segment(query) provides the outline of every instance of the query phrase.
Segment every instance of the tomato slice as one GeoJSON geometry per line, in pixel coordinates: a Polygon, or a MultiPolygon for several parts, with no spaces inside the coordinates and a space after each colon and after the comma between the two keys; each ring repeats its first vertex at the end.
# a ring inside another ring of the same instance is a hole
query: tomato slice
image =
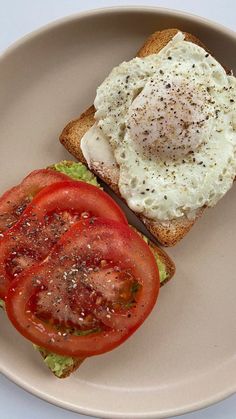
{"type": "Polygon", "coordinates": [[[127,221],[124,214],[118,205],[114,202],[110,196],[95,186],[79,181],[69,181],[65,182],[61,182],[51,185],[39,192],[32,202],[28,206],[19,220],[15,225],[4,233],[0,243],[0,298],[4,298],[10,281],[24,270],[32,265],[41,261],[47,256],[53,246],[64,233],[77,221],[81,218],[87,218],[93,216],[103,216],[127,224],[127,221]]]}
{"type": "Polygon", "coordinates": [[[5,192],[0,198],[0,233],[2,233],[12,226],[19,218],[27,206],[32,200],[37,193],[45,187],[51,184],[62,181],[71,180],[68,176],[50,169],[42,169],[34,171],[24,178],[22,182],[18,185],[5,192]]]}
{"type": "Polygon", "coordinates": [[[127,225],[114,221],[101,218],[92,218],[79,221],[59,240],[46,260],[22,273],[17,280],[12,283],[6,299],[6,308],[8,316],[17,330],[29,340],[53,352],[64,355],[79,357],[86,357],[103,353],[114,348],[126,340],[143,322],[151,311],[156,301],[160,286],[158,269],[153,255],[148,246],[139,235],[127,225]]]}

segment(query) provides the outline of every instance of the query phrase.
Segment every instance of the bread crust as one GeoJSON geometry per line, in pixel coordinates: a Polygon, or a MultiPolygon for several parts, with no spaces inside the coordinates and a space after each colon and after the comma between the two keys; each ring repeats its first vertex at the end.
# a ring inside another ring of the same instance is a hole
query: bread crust
{"type": "MultiPolygon", "coordinates": [[[[173,246],[185,236],[193,226],[198,218],[202,215],[205,209],[204,206],[196,211],[195,217],[190,219],[185,216],[165,222],[151,219],[142,214],[136,213],[136,216],[141,220],[156,239],[164,246],[173,246]]],[[[83,136],[87,131],[95,123],[94,116],[95,110],[94,106],[91,106],[78,118],[70,122],[63,130],[60,136],[60,141],[70,153],[80,161],[87,165],[87,163],[80,147],[80,142],[83,136]]],[[[167,30],[158,31],[152,34],[146,41],[137,54],[138,57],[145,57],[151,54],[158,53],[162,48],[166,46],[171,39],[178,33],[179,29],[165,29],[167,30]]],[[[119,168],[118,167],[112,170],[97,165],[92,168],[93,173],[100,178],[121,198],[118,186],[119,172],[119,168]]],[[[202,42],[193,35],[185,32],[183,32],[187,41],[194,43],[205,49],[206,51],[210,52],[202,42]]],[[[224,67],[228,75],[230,71],[228,68],[224,67]]]]}
{"type": "MultiPolygon", "coordinates": [[[[146,41],[145,43],[140,49],[137,54],[137,56],[141,58],[152,54],[160,52],[162,48],[168,44],[171,40],[180,30],[176,28],[171,28],[173,29],[168,29],[154,32],[146,41]]],[[[208,51],[204,44],[196,37],[193,35],[189,33],[181,31],[185,36],[185,40],[194,43],[208,51]]]]}

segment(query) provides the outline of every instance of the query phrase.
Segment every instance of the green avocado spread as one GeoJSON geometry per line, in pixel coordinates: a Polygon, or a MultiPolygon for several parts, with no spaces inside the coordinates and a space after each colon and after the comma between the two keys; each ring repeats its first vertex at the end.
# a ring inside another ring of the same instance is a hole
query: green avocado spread
{"type": "Polygon", "coordinates": [[[160,278],[160,283],[164,282],[168,277],[168,272],[167,274],[165,265],[160,259],[158,254],[156,254],[153,252],[158,266],[160,278]]]}
{"type": "MultiPolygon", "coordinates": [[[[73,179],[82,181],[87,182],[98,187],[100,187],[95,176],[81,163],[62,161],[50,167],[69,176],[73,179]]],[[[63,356],[50,352],[34,344],[35,349],[39,350],[42,355],[43,355],[45,363],[52,372],[59,378],[63,376],[64,374],[76,361],[73,357],[63,356]]],[[[168,276],[166,269],[164,264],[157,253],[153,252],[159,269],[160,277],[160,282],[163,282],[168,276]]],[[[4,301],[0,300],[0,307],[4,308],[4,301]]],[[[148,243],[149,243],[148,239],[142,235],[143,239],[148,243]]]]}
{"type": "Polygon", "coordinates": [[[51,166],[51,168],[55,169],[55,170],[65,174],[75,180],[80,180],[98,187],[100,187],[95,176],[86,168],[86,166],[81,163],[78,162],[78,163],[70,161],[71,162],[65,161],[61,161],[61,162],[55,164],[55,165],[51,166]]]}
{"type": "Polygon", "coordinates": [[[64,356],[52,353],[48,353],[44,360],[45,363],[48,367],[56,376],[60,378],[69,367],[73,366],[73,365],[75,361],[74,358],[68,356],[64,356]]]}
{"type": "Polygon", "coordinates": [[[0,299],[0,308],[6,309],[5,308],[5,302],[4,301],[0,299]]]}
{"type": "Polygon", "coordinates": [[[44,362],[51,371],[59,378],[63,376],[67,369],[68,369],[73,366],[73,365],[76,360],[72,357],[59,355],[54,353],[49,352],[43,348],[40,347],[36,345],[33,345],[35,349],[39,351],[42,355],[44,358],[44,362]]]}
{"type": "MultiPolygon", "coordinates": [[[[160,282],[161,283],[165,281],[168,277],[168,273],[167,273],[165,265],[161,259],[160,258],[159,254],[156,252],[151,248],[152,251],[156,260],[157,265],[159,270],[160,282]]],[[[140,233],[144,241],[149,245],[149,240],[146,236],[141,233],[140,233]]]]}

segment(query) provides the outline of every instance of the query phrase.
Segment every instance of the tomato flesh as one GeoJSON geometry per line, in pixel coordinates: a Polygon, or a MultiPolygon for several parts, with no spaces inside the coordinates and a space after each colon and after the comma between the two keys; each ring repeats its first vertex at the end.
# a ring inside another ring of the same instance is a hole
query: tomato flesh
{"type": "Polygon", "coordinates": [[[34,197],[39,191],[48,186],[54,183],[71,180],[69,177],[62,173],[55,171],[51,169],[42,169],[31,172],[28,176],[24,178],[22,182],[18,185],[5,192],[0,198],[0,233],[2,233],[15,224],[26,208],[30,203],[34,197]]]}
{"type": "Polygon", "coordinates": [[[156,301],[159,290],[159,273],[155,259],[147,244],[127,224],[101,218],[92,218],[85,220],[81,220],[72,226],[68,232],[64,234],[54,247],[47,259],[25,271],[11,284],[6,300],[6,310],[11,321],[18,331],[31,341],[53,352],[64,355],[80,357],[86,357],[106,352],[116,347],[128,338],[143,322],[151,311],[156,301]]]}
{"type": "Polygon", "coordinates": [[[8,286],[12,279],[20,274],[23,270],[44,259],[61,236],[77,221],[81,218],[91,216],[104,216],[114,220],[127,224],[125,216],[119,207],[106,193],[94,186],[78,181],[69,181],[65,182],[61,182],[51,185],[39,192],[28,207],[15,225],[4,233],[0,243],[0,298],[4,298],[6,294],[8,286]]]}

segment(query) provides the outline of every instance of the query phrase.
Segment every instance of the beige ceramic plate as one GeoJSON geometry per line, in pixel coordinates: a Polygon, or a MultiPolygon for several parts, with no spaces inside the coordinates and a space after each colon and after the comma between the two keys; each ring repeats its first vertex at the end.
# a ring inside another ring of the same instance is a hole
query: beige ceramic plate
{"type": "MultiPolygon", "coordinates": [[[[159,302],[144,326],[125,344],[111,353],[89,360],[83,364],[77,373],[67,380],[59,381],[51,375],[42,362],[40,357],[24,339],[16,333],[1,312],[0,355],[1,371],[19,385],[42,398],[65,408],[91,415],[112,418],[156,418],[182,413],[208,405],[233,393],[236,389],[236,311],[235,248],[236,226],[235,218],[236,192],[234,187],[216,208],[209,210],[182,242],[169,252],[176,262],[177,272],[175,278],[161,290],[159,302]]],[[[1,149],[0,158],[1,191],[3,191],[33,169],[43,167],[68,156],[56,139],[64,125],[88,106],[93,100],[96,87],[114,65],[132,57],[148,35],[156,30],[169,27],[177,27],[197,35],[213,52],[215,56],[230,67],[236,69],[236,37],[234,33],[220,26],[193,16],[161,9],[128,8],[95,11],[75,16],[53,24],[23,39],[5,53],[0,62],[0,116],[1,149]]]]}

